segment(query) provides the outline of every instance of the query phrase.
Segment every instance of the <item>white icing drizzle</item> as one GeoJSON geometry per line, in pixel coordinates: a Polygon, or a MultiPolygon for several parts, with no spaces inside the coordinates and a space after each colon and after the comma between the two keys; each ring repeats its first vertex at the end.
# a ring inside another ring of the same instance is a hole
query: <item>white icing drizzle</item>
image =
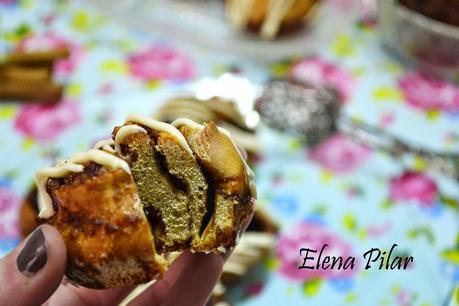
{"type": "Polygon", "coordinates": [[[170,124],[158,121],[148,117],[137,114],[133,114],[128,116],[126,122],[130,122],[129,121],[141,124],[147,127],[157,131],[161,131],[166,132],[170,134],[175,137],[178,141],[180,146],[186,150],[191,154],[193,154],[189,146],[184,137],[177,128],[170,124]]]}
{"type": "Polygon", "coordinates": [[[120,128],[117,132],[115,136],[115,142],[114,140],[115,147],[115,151],[121,154],[121,151],[120,144],[127,136],[138,133],[143,133],[147,134],[146,130],[140,126],[136,125],[125,125],[120,128]]]}
{"type": "Polygon", "coordinates": [[[63,159],[58,159],[56,162],[56,166],[60,166],[65,164],[66,162],[67,164],[67,160],[63,159]]]}
{"type": "Polygon", "coordinates": [[[41,218],[49,218],[53,216],[55,212],[52,205],[52,200],[46,189],[46,185],[49,178],[60,178],[65,176],[72,172],[77,173],[84,171],[84,163],[92,161],[100,165],[112,168],[120,168],[130,175],[131,172],[129,166],[125,161],[111,154],[101,150],[92,149],[85,152],[78,153],[69,158],[67,161],[61,161],[54,167],[48,167],[38,170],[35,176],[38,190],[38,204],[40,212],[38,216],[41,218]]]}
{"type": "Polygon", "coordinates": [[[114,145],[114,143],[113,139],[103,139],[105,140],[101,140],[96,143],[93,148],[96,149],[101,149],[108,152],[113,153],[115,153],[115,151],[112,146],[114,145]]]}
{"type": "Polygon", "coordinates": [[[113,169],[115,168],[119,168],[123,169],[126,173],[130,174],[131,173],[129,165],[125,161],[120,158],[106,152],[99,150],[92,149],[87,151],[76,154],[69,158],[69,162],[77,164],[81,164],[87,162],[92,161],[96,163],[113,169]]]}
{"type": "Polygon", "coordinates": [[[177,128],[178,128],[183,125],[192,127],[193,128],[201,130],[204,129],[204,126],[200,124],[199,124],[192,120],[187,118],[178,118],[171,123],[171,125],[177,128]]]}
{"type": "MultiPolygon", "coordinates": [[[[253,181],[255,177],[253,170],[249,166],[246,161],[243,157],[232,137],[229,131],[221,127],[217,127],[218,130],[229,138],[234,148],[235,148],[244,164],[246,172],[249,178],[249,187],[252,197],[257,198],[257,193],[256,186],[253,181]]],[[[181,125],[188,126],[195,129],[202,130],[205,128],[204,125],[199,124],[187,118],[178,118],[170,124],[178,129],[181,125]]]]}

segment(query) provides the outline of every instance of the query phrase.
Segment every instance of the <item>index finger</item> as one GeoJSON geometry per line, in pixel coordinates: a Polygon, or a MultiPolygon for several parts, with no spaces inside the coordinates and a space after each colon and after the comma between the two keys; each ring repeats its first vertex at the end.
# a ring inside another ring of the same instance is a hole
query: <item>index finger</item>
{"type": "Polygon", "coordinates": [[[154,305],[180,305],[201,306],[205,304],[209,298],[215,284],[219,278],[223,267],[224,259],[222,256],[214,254],[192,253],[186,250],[174,261],[163,279],[152,285],[144,292],[127,305],[131,306],[154,305]]]}
{"type": "MultiPolygon", "coordinates": [[[[131,302],[128,306],[159,305],[178,305],[201,306],[205,305],[209,298],[221,274],[224,263],[231,254],[231,252],[219,255],[215,254],[192,253],[186,250],[174,261],[163,279],[152,285],[131,302]]],[[[240,226],[243,233],[246,230],[252,218],[253,214],[247,217],[240,226]]]]}

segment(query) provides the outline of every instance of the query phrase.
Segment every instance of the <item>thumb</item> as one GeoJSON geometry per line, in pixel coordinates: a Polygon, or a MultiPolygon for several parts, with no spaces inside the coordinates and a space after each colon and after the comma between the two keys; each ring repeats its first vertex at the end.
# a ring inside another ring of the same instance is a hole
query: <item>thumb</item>
{"type": "Polygon", "coordinates": [[[9,305],[27,306],[32,305],[40,305],[48,299],[58,287],[62,279],[65,270],[66,260],[66,251],[64,243],[61,237],[56,229],[48,225],[42,225],[30,234],[28,238],[9,254],[0,260],[0,306],[9,305]]]}

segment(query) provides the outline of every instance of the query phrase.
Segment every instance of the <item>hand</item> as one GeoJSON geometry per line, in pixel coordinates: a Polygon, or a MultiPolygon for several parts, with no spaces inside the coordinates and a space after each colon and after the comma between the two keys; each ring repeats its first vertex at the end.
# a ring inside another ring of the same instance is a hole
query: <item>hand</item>
{"type": "MultiPolygon", "coordinates": [[[[49,305],[106,306],[117,305],[134,289],[133,287],[102,290],[97,290],[74,286],[63,279],[66,263],[66,251],[64,243],[58,231],[49,225],[41,225],[28,238],[9,254],[0,260],[0,306],[7,305],[23,306],[40,305],[49,305]]],[[[155,283],[128,304],[130,306],[155,305],[175,305],[200,306],[205,305],[221,273],[224,262],[229,254],[221,255],[184,252],[172,264],[163,279],[155,283]]],[[[248,218],[244,223],[243,230],[247,227],[251,218],[248,218]]]]}

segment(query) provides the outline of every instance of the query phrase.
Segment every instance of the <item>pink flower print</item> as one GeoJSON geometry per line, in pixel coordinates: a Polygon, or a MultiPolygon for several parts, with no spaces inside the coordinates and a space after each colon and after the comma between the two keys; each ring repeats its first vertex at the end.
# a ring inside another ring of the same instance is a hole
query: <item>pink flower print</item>
{"type": "Polygon", "coordinates": [[[260,282],[254,282],[256,283],[249,284],[245,289],[246,294],[249,296],[254,296],[258,295],[262,292],[264,287],[264,283],[260,282]]]}
{"type": "Polygon", "coordinates": [[[64,101],[53,105],[33,104],[27,104],[20,109],[19,113],[14,122],[14,126],[16,130],[25,136],[27,136],[39,141],[47,141],[52,140],[64,131],[78,123],[80,120],[80,113],[79,104],[72,101],[64,101]]]}
{"type": "Polygon", "coordinates": [[[112,94],[115,89],[115,85],[112,83],[104,83],[102,84],[101,84],[98,90],[98,92],[102,95],[112,94]]]}
{"type": "Polygon", "coordinates": [[[5,238],[18,237],[18,226],[17,221],[18,215],[18,211],[20,204],[20,200],[18,196],[9,188],[5,186],[1,186],[0,189],[0,237],[5,238]]]}
{"type": "Polygon", "coordinates": [[[417,172],[407,171],[398,176],[390,179],[390,184],[389,189],[390,199],[394,201],[418,201],[422,206],[429,207],[433,206],[438,196],[438,189],[436,183],[429,177],[425,174],[417,172]]]}
{"type": "Polygon", "coordinates": [[[18,207],[19,203],[19,199],[17,195],[9,188],[1,185],[0,190],[0,215],[3,214],[12,209],[16,209],[18,207]]]}
{"type": "Polygon", "coordinates": [[[398,305],[401,306],[407,306],[411,305],[411,297],[409,292],[405,290],[401,290],[397,295],[396,297],[398,305]]]}
{"type": "Polygon", "coordinates": [[[390,223],[386,222],[386,223],[378,225],[372,225],[368,227],[368,235],[371,237],[378,237],[382,236],[390,230],[392,226],[391,225],[390,223]]]}
{"type": "Polygon", "coordinates": [[[347,173],[353,170],[363,163],[370,156],[371,152],[367,147],[356,143],[341,135],[337,134],[332,136],[317,147],[311,150],[308,154],[310,158],[318,163],[323,167],[334,173],[342,174],[347,173]]]}
{"type": "MultiPolygon", "coordinates": [[[[316,250],[319,252],[324,245],[328,244],[323,253],[322,258],[328,256],[343,257],[343,263],[346,258],[353,255],[352,246],[345,242],[337,235],[331,232],[324,226],[318,223],[309,221],[304,221],[294,226],[291,231],[281,236],[276,246],[276,254],[280,263],[279,272],[286,277],[294,281],[304,281],[316,278],[323,278],[327,279],[336,278],[347,278],[353,275],[358,269],[358,263],[356,260],[354,269],[322,269],[298,269],[303,263],[303,259],[298,252],[302,248],[306,248],[316,250]]],[[[319,253],[309,253],[309,256],[314,255],[316,260],[308,261],[306,265],[315,265],[319,253]]]]}
{"type": "Polygon", "coordinates": [[[380,116],[379,121],[379,125],[384,128],[385,128],[394,123],[395,121],[395,114],[393,113],[382,113],[380,116]]]}
{"type": "Polygon", "coordinates": [[[3,238],[15,238],[19,236],[19,228],[17,216],[10,215],[12,216],[6,217],[4,216],[0,217],[0,237],[3,238]]]}
{"type": "Polygon", "coordinates": [[[427,111],[432,110],[436,110],[448,112],[459,112],[459,88],[451,83],[428,75],[417,72],[409,72],[402,77],[398,82],[398,84],[402,91],[407,103],[416,108],[427,111]]]}
{"type": "Polygon", "coordinates": [[[73,42],[65,38],[52,33],[46,33],[44,34],[37,34],[25,37],[22,41],[20,41],[16,47],[16,50],[21,51],[44,51],[51,50],[57,48],[69,48],[70,54],[68,58],[62,59],[56,62],[54,68],[54,72],[59,76],[66,76],[73,72],[82,57],[83,53],[83,49],[73,42]]]}
{"type": "Polygon", "coordinates": [[[162,45],[153,45],[145,50],[129,55],[128,62],[130,73],[134,76],[144,81],[155,80],[181,81],[185,81],[193,77],[194,72],[194,68],[188,56],[166,46],[162,45]]]}
{"type": "Polygon", "coordinates": [[[338,66],[328,62],[318,57],[309,57],[311,58],[306,58],[298,62],[291,67],[289,74],[292,78],[298,81],[312,84],[318,86],[329,86],[335,88],[338,92],[342,102],[346,102],[350,98],[352,91],[355,86],[355,79],[352,74],[338,66]]]}

